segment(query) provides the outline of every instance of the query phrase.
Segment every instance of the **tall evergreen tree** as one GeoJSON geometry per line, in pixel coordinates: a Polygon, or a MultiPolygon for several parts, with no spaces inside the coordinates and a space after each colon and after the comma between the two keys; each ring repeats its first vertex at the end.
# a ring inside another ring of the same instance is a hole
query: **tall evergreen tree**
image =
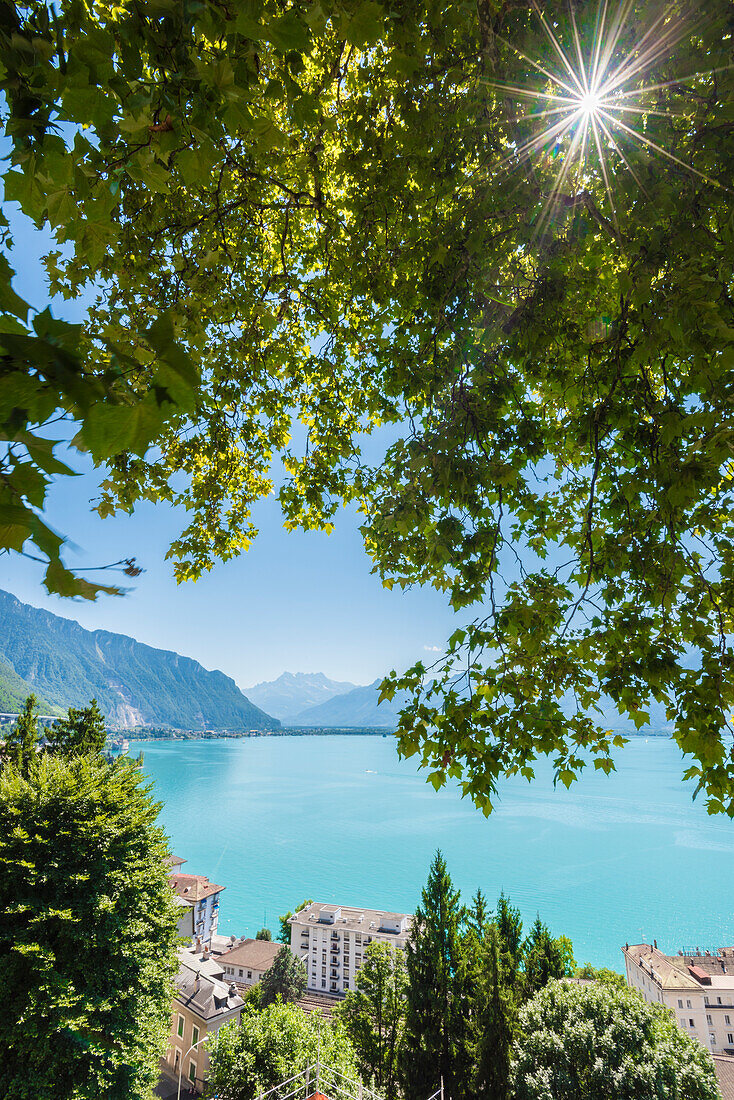
{"type": "Polygon", "coordinates": [[[483,940],[491,915],[486,898],[481,888],[478,888],[466,913],[466,917],[467,929],[475,931],[479,940],[483,940]]]}
{"type": "Polygon", "coordinates": [[[551,979],[563,977],[566,969],[563,945],[551,936],[547,927],[538,914],[525,943],[525,997],[531,997],[539,990],[546,986],[551,979]]]}
{"type": "Polygon", "coordinates": [[[38,742],[38,704],[35,694],[30,694],[27,699],[13,727],[5,740],[4,760],[7,765],[11,765],[24,776],[28,775],[31,762],[35,759],[38,742]]]}
{"type": "Polygon", "coordinates": [[[495,919],[499,936],[500,950],[504,971],[515,988],[519,986],[520,968],[524,949],[523,945],[522,932],[523,925],[519,909],[513,906],[503,891],[498,899],[495,919]]]}
{"type": "Polygon", "coordinates": [[[6,767],[0,778],[0,987],[3,991],[3,1010],[0,1014],[0,1056],[4,1100],[144,1100],[157,1080],[159,1061],[170,1026],[171,980],[176,968],[179,911],[169,885],[166,864],[168,841],[155,822],[159,808],[153,801],[139,769],[90,757],[69,759],[44,753],[25,779],[15,767],[6,767]]]}
{"type": "Polygon", "coordinates": [[[388,944],[374,941],[366,949],[364,962],[357,974],[357,988],[348,992],[338,1012],[358,1056],[361,1072],[366,1078],[373,1079],[381,1093],[389,1097],[394,1095],[398,1065],[398,1057],[402,1040],[405,1018],[406,969],[404,953],[388,944]]]}
{"type": "Polygon", "coordinates": [[[106,739],[105,718],[98,706],[97,701],[93,698],[87,707],[81,708],[70,707],[67,716],[56,723],[51,732],[51,739],[54,750],[69,755],[97,754],[102,751],[106,739]]]}
{"type": "Polygon", "coordinates": [[[263,1007],[273,1003],[280,999],[285,1002],[294,1001],[303,995],[307,982],[307,971],[302,961],[294,956],[290,948],[284,944],[278,953],[271,967],[264,973],[260,983],[261,995],[261,1003],[263,1007]]]}
{"type": "Polygon", "coordinates": [[[454,890],[442,853],[436,852],[406,946],[407,987],[405,1036],[401,1061],[401,1073],[406,1100],[424,1100],[443,1083],[445,1096],[460,1100],[457,1084],[465,1075],[461,1064],[462,1052],[457,1049],[457,1034],[460,1030],[462,1007],[457,976],[460,966],[460,930],[463,916],[459,891],[454,890]]]}
{"type": "Polygon", "coordinates": [[[482,966],[476,991],[475,1010],[472,1020],[474,1040],[473,1094],[483,1100],[507,1100],[510,1094],[511,1050],[517,1030],[517,1004],[511,987],[505,983],[500,956],[500,938],[496,925],[490,925],[485,939],[481,958],[482,966]]]}

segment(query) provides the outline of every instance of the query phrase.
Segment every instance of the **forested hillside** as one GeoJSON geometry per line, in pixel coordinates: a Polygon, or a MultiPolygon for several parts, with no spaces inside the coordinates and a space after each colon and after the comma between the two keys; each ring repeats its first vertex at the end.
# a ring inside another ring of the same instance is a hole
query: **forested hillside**
{"type": "Polygon", "coordinates": [[[81,706],[95,696],[110,725],[124,727],[151,724],[187,729],[276,729],[280,723],[252,704],[229,677],[218,671],[208,671],[193,659],[145,645],[130,637],[105,631],[87,631],[76,622],[24,604],[11,595],[0,590],[0,691],[8,668],[6,695],[16,701],[32,690],[53,707],[81,706]]]}

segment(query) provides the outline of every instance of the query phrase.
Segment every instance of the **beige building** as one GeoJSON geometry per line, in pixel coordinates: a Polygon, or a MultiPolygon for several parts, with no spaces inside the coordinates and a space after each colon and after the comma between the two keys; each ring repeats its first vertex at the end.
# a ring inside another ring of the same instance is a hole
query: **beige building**
{"type": "Polygon", "coordinates": [[[216,1043],[216,1035],[223,1024],[238,1021],[244,1003],[233,983],[221,980],[222,969],[217,960],[200,955],[190,948],[182,948],[179,952],[180,967],[175,982],[171,1028],[166,1060],[169,1069],[177,1078],[181,1070],[182,1081],[201,1092],[208,1074],[209,1064],[209,1052],[216,1043]]]}
{"type": "Polygon", "coordinates": [[[217,955],[216,961],[223,971],[223,980],[236,983],[238,987],[249,987],[257,984],[273,964],[283,944],[243,937],[234,943],[229,950],[217,955]]]}
{"type": "Polygon", "coordinates": [[[340,995],[356,987],[355,976],[362,963],[364,949],[371,941],[383,941],[403,949],[407,940],[412,919],[411,915],[315,903],[288,919],[291,929],[291,951],[307,966],[308,978],[307,987],[309,991],[334,995],[340,995]]]}
{"type": "Polygon", "coordinates": [[[734,947],[720,949],[714,953],[687,952],[672,956],[666,955],[655,944],[626,945],[623,949],[627,982],[649,1002],[663,1004],[672,1010],[681,1029],[695,1038],[712,1054],[734,1054],[734,947]]]}

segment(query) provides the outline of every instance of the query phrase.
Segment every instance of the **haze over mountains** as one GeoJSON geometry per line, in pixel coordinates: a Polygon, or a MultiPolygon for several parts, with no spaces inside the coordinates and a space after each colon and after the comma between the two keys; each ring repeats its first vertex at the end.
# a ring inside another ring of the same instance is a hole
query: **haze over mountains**
{"type": "Polygon", "coordinates": [[[324,703],[336,696],[341,696],[355,689],[355,685],[349,682],[339,682],[331,680],[322,673],[298,673],[284,672],[276,680],[257,684],[253,687],[244,689],[248,698],[260,708],[287,724],[307,708],[324,703]]]}
{"type": "Polygon", "coordinates": [[[322,673],[295,673],[285,672],[274,681],[264,682],[246,690],[248,698],[281,720],[286,727],[307,728],[395,728],[399,711],[405,703],[402,697],[378,705],[380,678],[369,685],[357,686],[350,683],[332,681],[322,673]]]}
{"type": "Polygon", "coordinates": [[[147,724],[189,730],[271,730],[279,728],[280,722],[251,703],[232,680],[219,671],[209,671],[196,661],[173,652],[156,649],[127,636],[101,630],[87,631],[76,622],[24,604],[7,592],[0,592],[0,709],[14,710],[31,689],[39,696],[46,711],[84,705],[95,696],[110,725],[126,729],[147,724]]]}
{"type": "Polygon", "coordinates": [[[395,729],[398,719],[398,714],[407,701],[407,695],[398,693],[392,701],[384,701],[378,705],[380,679],[376,679],[372,684],[355,688],[345,694],[338,695],[319,705],[308,708],[286,724],[307,727],[337,727],[341,728],[360,727],[374,727],[395,729]]]}

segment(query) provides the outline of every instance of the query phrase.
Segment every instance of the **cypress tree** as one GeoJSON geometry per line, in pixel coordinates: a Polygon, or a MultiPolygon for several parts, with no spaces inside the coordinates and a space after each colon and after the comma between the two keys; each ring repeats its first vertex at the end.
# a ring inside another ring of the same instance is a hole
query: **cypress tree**
{"type": "Polygon", "coordinates": [[[461,1031],[462,1004],[457,976],[460,966],[460,929],[463,915],[458,891],[454,890],[442,853],[438,850],[430,867],[427,883],[422,892],[422,904],[417,908],[406,950],[406,963],[408,978],[405,1031],[401,1064],[401,1073],[406,1100],[424,1100],[439,1088],[443,1079],[445,1097],[463,1100],[458,1090],[463,1073],[457,1039],[461,1031]]]}
{"type": "Polygon", "coordinates": [[[508,1100],[510,1093],[511,1049],[517,1030],[517,1005],[512,990],[505,982],[500,959],[500,937],[496,926],[491,924],[485,938],[481,958],[482,967],[479,978],[472,1024],[474,1036],[474,1067],[472,1081],[473,1093],[484,1100],[508,1100]]]}

